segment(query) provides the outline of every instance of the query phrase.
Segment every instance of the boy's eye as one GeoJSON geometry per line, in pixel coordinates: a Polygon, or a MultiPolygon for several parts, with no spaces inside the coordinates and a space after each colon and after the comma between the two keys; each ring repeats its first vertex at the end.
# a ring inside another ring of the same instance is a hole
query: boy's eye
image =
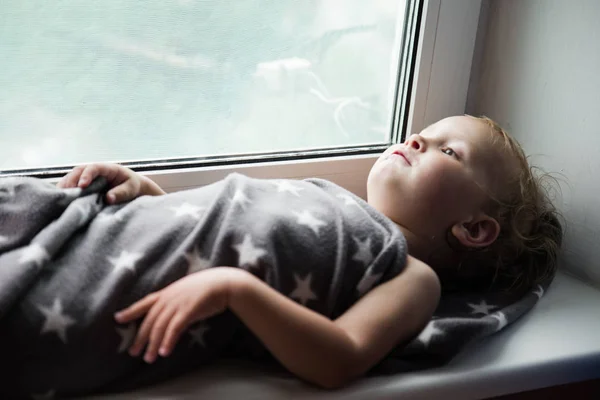
{"type": "Polygon", "coordinates": [[[458,157],[455,151],[451,148],[450,148],[447,147],[442,149],[442,152],[448,155],[452,156],[456,158],[458,158],[458,157]]]}

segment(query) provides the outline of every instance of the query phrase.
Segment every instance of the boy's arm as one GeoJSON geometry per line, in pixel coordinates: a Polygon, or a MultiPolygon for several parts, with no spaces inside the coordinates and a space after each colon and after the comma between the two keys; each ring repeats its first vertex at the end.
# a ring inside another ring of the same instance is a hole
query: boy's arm
{"type": "Polygon", "coordinates": [[[337,388],[360,376],[373,366],[398,344],[416,335],[428,322],[439,300],[440,285],[436,275],[427,265],[409,256],[405,270],[398,276],[370,291],[342,316],[333,321],[289,299],[252,275],[237,282],[232,289],[229,307],[261,341],[286,368],[301,378],[325,388],[337,388]]]}

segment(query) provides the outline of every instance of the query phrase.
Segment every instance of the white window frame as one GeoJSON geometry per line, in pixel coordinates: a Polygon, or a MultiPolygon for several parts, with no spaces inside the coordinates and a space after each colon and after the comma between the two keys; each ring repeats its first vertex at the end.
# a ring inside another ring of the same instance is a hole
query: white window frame
{"type": "MultiPolygon", "coordinates": [[[[421,39],[418,46],[407,129],[410,133],[420,131],[423,127],[444,117],[464,113],[466,105],[471,65],[482,0],[425,0],[423,7],[422,22],[419,35],[421,39]]],[[[157,182],[165,191],[170,192],[198,187],[218,181],[234,171],[258,178],[293,178],[297,179],[316,177],[327,179],[353,192],[366,199],[366,182],[370,168],[377,158],[378,154],[350,156],[335,156],[317,159],[286,161],[267,161],[259,163],[163,170],[158,169],[142,173],[157,182]]],[[[51,178],[49,182],[56,182],[59,178],[51,178]]]]}

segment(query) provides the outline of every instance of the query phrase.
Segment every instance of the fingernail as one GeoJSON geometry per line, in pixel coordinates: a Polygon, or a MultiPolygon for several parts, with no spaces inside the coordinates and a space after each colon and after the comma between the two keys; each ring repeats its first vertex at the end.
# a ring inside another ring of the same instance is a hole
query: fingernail
{"type": "Polygon", "coordinates": [[[168,351],[166,347],[162,347],[161,349],[160,347],[159,354],[164,357],[167,355],[168,351]]]}
{"type": "Polygon", "coordinates": [[[122,315],[120,312],[118,312],[114,314],[114,318],[118,321],[120,322],[122,315]]]}
{"type": "Polygon", "coordinates": [[[115,200],[115,195],[113,194],[107,194],[107,201],[108,199],[109,203],[113,203],[115,200]]]}
{"type": "Polygon", "coordinates": [[[146,354],[144,358],[144,359],[147,363],[151,363],[153,362],[153,358],[150,354],[146,354]]]}
{"type": "Polygon", "coordinates": [[[87,179],[85,178],[83,178],[79,180],[78,185],[79,186],[81,186],[87,184],[87,179]]]}

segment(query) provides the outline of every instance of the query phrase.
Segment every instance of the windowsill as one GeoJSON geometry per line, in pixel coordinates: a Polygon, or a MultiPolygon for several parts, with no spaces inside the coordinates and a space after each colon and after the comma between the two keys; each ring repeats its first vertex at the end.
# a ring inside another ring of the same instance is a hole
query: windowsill
{"type": "Polygon", "coordinates": [[[260,163],[191,169],[183,171],[160,171],[150,172],[146,174],[168,192],[193,188],[213,183],[224,178],[229,174],[235,172],[256,178],[275,179],[301,179],[315,177],[327,179],[353,192],[362,197],[366,197],[366,183],[369,171],[380,154],[375,155],[331,157],[326,159],[313,160],[269,162],[260,163]]]}
{"type": "MultiPolygon", "coordinates": [[[[141,173],[149,177],[167,192],[172,192],[196,188],[210,184],[224,178],[229,174],[235,172],[256,178],[275,179],[301,179],[315,177],[326,179],[356,194],[362,198],[366,198],[366,183],[369,171],[380,154],[329,157],[321,159],[314,159],[255,163],[251,164],[238,164],[222,166],[195,168],[188,168],[150,171],[141,173]]],[[[56,183],[61,178],[48,178],[47,182],[56,183]]]]}

